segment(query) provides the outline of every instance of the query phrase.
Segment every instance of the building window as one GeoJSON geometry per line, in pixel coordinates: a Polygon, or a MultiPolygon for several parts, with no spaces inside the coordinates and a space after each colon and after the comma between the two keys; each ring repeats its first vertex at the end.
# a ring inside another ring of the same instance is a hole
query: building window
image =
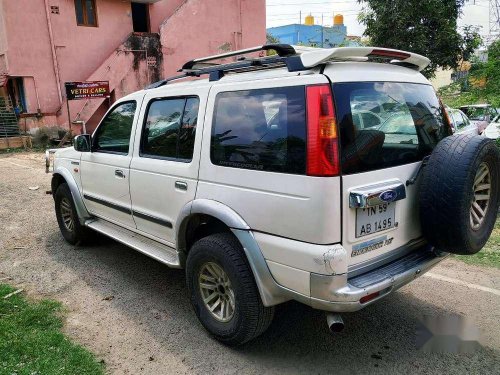
{"type": "Polygon", "coordinates": [[[13,108],[16,115],[27,112],[26,97],[25,95],[24,82],[23,78],[19,77],[12,78],[12,76],[8,82],[7,87],[7,91],[12,103],[13,108]]]}
{"type": "Polygon", "coordinates": [[[97,12],[96,7],[95,0],[75,0],[75,5],[77,24],[79,26],[86,26],[97,27],[97,12]]]}

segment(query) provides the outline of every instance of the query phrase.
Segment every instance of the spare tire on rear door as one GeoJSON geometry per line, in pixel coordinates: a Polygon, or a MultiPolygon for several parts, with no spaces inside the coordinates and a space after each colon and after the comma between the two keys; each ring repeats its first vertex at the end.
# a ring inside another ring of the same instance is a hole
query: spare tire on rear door
{"type": "Polygon", "coordinates": [[[500,151],[493,141],[486,138],[467,134],[463,135],[459,134],[445,138],[435,148],[422,172],[422,180],[419,193],[420,197],[420,217],[423,233],[429,243],[440,250],[457,254],[475,254],[485,245],[493,229],[497,215],[500,201],[500,151]]]}

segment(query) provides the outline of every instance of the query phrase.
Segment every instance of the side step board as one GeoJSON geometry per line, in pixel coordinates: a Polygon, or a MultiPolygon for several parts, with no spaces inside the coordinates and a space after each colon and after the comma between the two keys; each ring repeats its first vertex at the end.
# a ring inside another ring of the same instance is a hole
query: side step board
{"type": "Polygon", "coordinates": [[[181,268],[178,252],[174,249],[166,245],[157,242],[139,234],[138,234],[102,219],[92,219],[85,222],[85,225],[90,228],[128,246],[156,260],[173,268],[181,268]]]}

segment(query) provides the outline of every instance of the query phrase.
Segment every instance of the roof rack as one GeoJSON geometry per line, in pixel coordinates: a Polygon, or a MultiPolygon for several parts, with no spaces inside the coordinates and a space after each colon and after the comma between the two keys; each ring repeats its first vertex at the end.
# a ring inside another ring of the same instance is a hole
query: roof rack
{"type": "Polygon", "coordinates": [[[290,72],[306,70],[325,63],[337,61],[372,61],[396,64],[412,68],[421,71],[431,62],[428,58],[414,53],[393,49],[369,47],[345,47],[328,49],[307,47],[284,44],[268,44],[262,46],[254,47],[191,60],[185,63],[180,70],[182,74],[159,81],[147,87],[149,89],[162,86],[172,81],[188,77],[198,77],[208,74],[210,81],[220,80],[227,73],[236,73],[282,67],[286,67],[290,72]],[[229,63],[214,63],[214,61],[255,52],[275,50],[277,55],[255,58],[249,58],[241,57],[238,61],[229,63]]]}
{"type": "Polygon", "coordinates": [[[266,44],[268,45],[259,46],[230,52],[211,56],[191,60],[185,63],[180,70],[181,71],[194,69],[195,66],[200,63],[205,63],[209,61],[218,60],[226,58],[250,53],[254,52],[263,51],[274,50],[281,57],[291,56],[296,54],[296,50],[293,46],[286,44],[266,44]]]}

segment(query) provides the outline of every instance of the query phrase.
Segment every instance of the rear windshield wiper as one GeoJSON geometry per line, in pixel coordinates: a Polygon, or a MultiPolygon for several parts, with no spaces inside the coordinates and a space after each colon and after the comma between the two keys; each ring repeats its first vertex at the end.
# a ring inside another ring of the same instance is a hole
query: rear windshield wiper
{"type": "Polygon", "coordinates": [[[423,169],[427,164],[429,160],[430,156],[431,155],[428,155],[423,158],[422,162],[417,169],[415,173],[411,178],[406,181],[406,186],[414,185],[423,169]]]}

